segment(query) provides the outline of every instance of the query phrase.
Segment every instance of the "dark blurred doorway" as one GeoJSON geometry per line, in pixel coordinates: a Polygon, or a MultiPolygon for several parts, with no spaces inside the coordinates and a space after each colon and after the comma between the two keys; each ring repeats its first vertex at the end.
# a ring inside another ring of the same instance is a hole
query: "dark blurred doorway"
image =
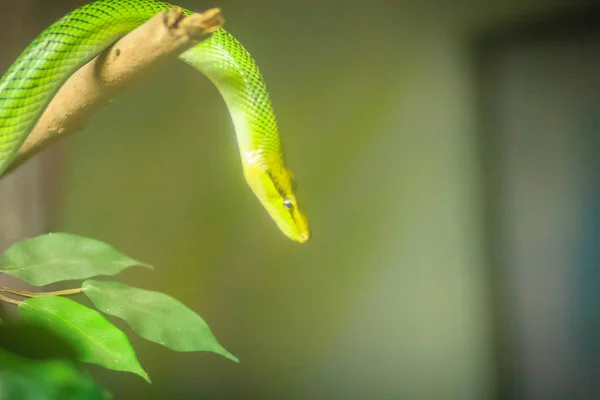
{"type": "Polygon", "coordinates": [[[495,327],[499,399],[600,399],[600,234],[600,23],[600,9],[556,14],[548,19],[515,25],[489,36],[478,45],[482,145],[485,174],[488,245],[492,269],[490,279],[496,318],[495,327]]]}

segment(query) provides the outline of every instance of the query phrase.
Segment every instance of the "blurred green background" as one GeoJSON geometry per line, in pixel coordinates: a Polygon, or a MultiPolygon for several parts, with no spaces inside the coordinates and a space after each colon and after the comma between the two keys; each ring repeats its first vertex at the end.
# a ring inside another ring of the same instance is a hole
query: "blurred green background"
{"type": "MultiPolygon", "coordinates": [[[[71,232],[104,240],[127,254],[156,266],[156,271],[131,270],[119,277],[125,282],[172,295],[203,316],[221,343],[242,360],[238,365],[211,353],[178,354],[142,340],[131,339],[142,363],[154,380],[151,386],[132,375],[91,368],[98,380],[119,398],[172,399],[430,399],[459,400],[496,398],[499,383],[487,263],[483,201],[484,180],[479,154],[477,89],[470,45],[482,33],[508,22],[554,10],[560,0],[487,2],[475,1],[225,1],[215,2],[183,0],[176,4],[199,11],[215,6],[222,7],[228,30],[241,40],[260,65],[273,100],[288,161],[299,182],[299,196],[312,227],[313,239],[305,245],[296,245],[281,234],[243,182],[232,126],[224,103],[210,82],[190,67],[175,61],[159,72],[140,79],[94,117],[87,129],[44,155],[54,174],[44,179],[44,166],[22,179],[44,183],[43,195],[23,184],[27,195],[46,196],[41,202],[43,224],[33,230],[71,232]]],[[[2,2],[1,66],[3,71],[38,32],[82,1],[63,0],[2,2]]]]}

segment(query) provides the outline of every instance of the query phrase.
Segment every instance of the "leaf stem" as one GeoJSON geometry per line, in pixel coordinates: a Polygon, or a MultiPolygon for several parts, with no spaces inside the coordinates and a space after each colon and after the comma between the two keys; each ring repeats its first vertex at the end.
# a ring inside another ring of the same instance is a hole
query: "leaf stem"
{"type": "MultiPolygon", "coordinates": [[[[31,297],[50,296],[67,296],[76,295],[81,293],[84,291],[80,288],[68,289],[56,291],[46,292],[33,292],[22,290],[13,289],[5,287],[0,287],[0,292],[9,293],[14,294],[19,296],[33,298],[31,297]]],[[[0,300],[4,300],[6,301],[4,297],[1,295],[0,300]]]]}
{"type": "Polygon", "coordinates": [[[18,305],[22,302],[21,301],[15,300],[8,297],[6,297],[0,294],[0,301],[4,301],[4,302],[16,305],[18,305]]]}

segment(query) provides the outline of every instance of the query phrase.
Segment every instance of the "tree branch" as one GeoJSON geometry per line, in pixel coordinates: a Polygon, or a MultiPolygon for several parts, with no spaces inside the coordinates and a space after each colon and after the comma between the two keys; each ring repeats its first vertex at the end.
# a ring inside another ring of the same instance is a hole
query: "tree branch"
{"type": "Polygon", "coordinates": [[[31,297],[52,296],[70,296],[79,294],[83,293],[83,289],[81,288],[68,289],[48,292],[32,292],[23,290],[13,289],[6,287],[0,287],[0,292],[14,294],[22,297],[26,297],[33,298],[31,297]]]}
{"type": "Polygon", "coordinates": [[[186,17],[179,7],[160,13],[118,41],[72,75],[55,96],[9,166],[7,172],[12,171],[35,154],[65,136],[83,129],[94,112],[106,105],[117,92],[142,74],[164,65],[168,60],[176,57],[186,50],[196,45],[209,34],[218,30],[224,23],[220,10],[216,8],[186,17]]]}
{"type": "MultiPolygon", "coordinates": [[[[22,302],[21,301],[15,300],[8,297],[4,296],[0,294],[0,301],[3,301],[10,304],[18,305],[22,302]]],[[[0,321],[1,323],[1,319],[0,321]]]]}

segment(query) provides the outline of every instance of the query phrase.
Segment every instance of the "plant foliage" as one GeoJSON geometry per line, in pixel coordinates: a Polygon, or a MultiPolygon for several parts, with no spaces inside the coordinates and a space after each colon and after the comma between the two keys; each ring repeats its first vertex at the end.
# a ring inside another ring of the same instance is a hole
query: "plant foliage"
{"type": "MultiPolygon", "coordinates": [[[[219,354],[235,362],[240,361],[217,341],[204,319],[177,300],[163,293],[136,288],[119,282],[103,281],[88,279],[81,288],[64,291],[37,293],[0,287],[0,300],[18,305],[19,312],[26,323],[49,332],[71,346],[76,360],[96,364],[112,370],[132,372],[150,382],[149,376],[140,364],[126,335],[99,312],[61,295],[85,293],[101,312],[121,318],[141,337],[179,352],[208,351],[219,354]],[[3,293],[25,297],[23,301],[7,297],[3,293]]],[[[0,256],[0,271],[34,285],[44,285],[61,281],[80,280],[102,275],[115,275],[127,268],[134,266],[152,267],[127,256],[108,245],[97,240],[64,233],[55,233],[24,240],[15,244],[0,256]]],[[[45,399],[106,399],[107,393],[96,386],[86,375],[82,375],[68,359],[29,360],[0,347],[0,398],[45,399]]]]}

